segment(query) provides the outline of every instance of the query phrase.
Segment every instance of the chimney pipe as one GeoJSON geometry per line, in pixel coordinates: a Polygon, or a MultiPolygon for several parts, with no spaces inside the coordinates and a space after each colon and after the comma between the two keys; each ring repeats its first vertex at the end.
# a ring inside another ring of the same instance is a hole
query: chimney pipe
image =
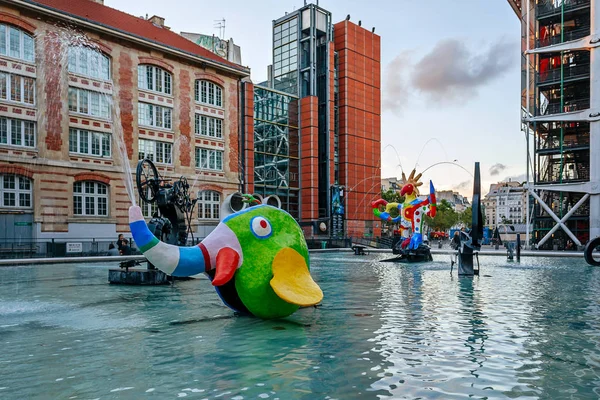
{"type": "Polygon", "coordinates": [[[164,27],[165,18],[155,15],[150,18],[149,17],[149,21],[155,25],[160,27],[164,27]]]}

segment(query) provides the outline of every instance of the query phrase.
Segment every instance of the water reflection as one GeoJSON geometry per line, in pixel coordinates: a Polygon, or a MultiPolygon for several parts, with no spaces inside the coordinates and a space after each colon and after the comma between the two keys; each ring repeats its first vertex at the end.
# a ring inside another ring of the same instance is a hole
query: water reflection
{"type": "Polygon", "coordinates": [[[324,398],[353,399],[406,398],[443,399],[476,398],[484,399],[598,398],[600,355],[599,331],[600,325],[600,270],[558,260],[526,260],[510,266],[498,258],[481,259],[487,278],[450,278],[447,263],[437,262],[415,265],[380,263],[377,255],[358,257],[336,254],[312,256],[312,274],[326,294],[322,306],[302,309],[289,318],[275,322],[237,316],[224,306],[207,280],[187,281],[160,287],[132,287],[107,284],[107,265],[65,265],[0,269],[0,369],[0,398],[146,398],[150,394],[156,398],[193,397],[206,398],[256,398],[307,399],[324,398]]]}
{"type": "Polygon", "coordinates": [[[459,292],[458,299],[460,308],[460,312],[467,323],[468,335],[464,342],[465,347],[469,348],[470,360],[475,365],[473,369],[469,369],[470,374],[475,378],[479,378],[478,370],[482,368],[486,359],[485,351],[484,347],[488,331],[485,321],[485,316],[483,312],[480,296],[474,289],[475,284],[474,280],[479,278],[469,277],[458,277],[459,292]]]}

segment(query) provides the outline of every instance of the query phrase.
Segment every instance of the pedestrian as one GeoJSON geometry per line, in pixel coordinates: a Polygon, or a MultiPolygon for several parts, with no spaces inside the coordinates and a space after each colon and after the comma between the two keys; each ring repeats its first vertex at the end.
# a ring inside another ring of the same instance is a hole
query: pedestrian
{"type": "Polygon", "coordinates": [[[457,251],[457,252],[452,254],[451,257],[451,267],[455,264],[459,249],[461,245],[460,235],[460,231],[455,231],[452,239],[450,244],[451,248],[457,251]]]}
{"type": "Polygon", "coordinates": [[[120,252],[113,243],[110,243],[108,249],[108,256],[119,256],[120,254],[120,252]]]}
{"type": "Polygon", "coordinates": [[[117,243],[118,249],[121,255],[131,255],[132,251],[127,240],[127,239],[124,238],[123,234],[119,234],[118,237],[117,243]]]}

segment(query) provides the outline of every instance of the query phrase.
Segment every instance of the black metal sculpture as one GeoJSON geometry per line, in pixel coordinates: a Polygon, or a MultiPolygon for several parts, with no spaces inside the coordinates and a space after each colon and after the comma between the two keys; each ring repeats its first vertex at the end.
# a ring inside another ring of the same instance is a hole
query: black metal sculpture
{"type": "Polygon", "coordinates": [[[136,171],[136,182],[139,196],[141,200],[148,204],[156,203],[158,210],[153,216],[148,225],[155,236],[164,242],[180,246],[186,246],[189,235],[194,242],[193,233],[191,229],[191,220],[197,199],[191,199],[189,193],[190,187],[185,177],[181,177],[171,184],[169,179],[161,178],[153,162],[147,158],[139,162],[136,171]]]}
{"type": "Polygon", "coordinates": [[[472,225],[470,233],[461,232],[461,245],[458,250],[458,274],[468,276],[479,275],[479,266],[478,253],[481,248],[480,240],[483,238],[483,218],[481,204],[481,190],[480,167],[479,162],[475,163],[472,209],[472,225]],[[477,260],[477,269],[474,268],[473,258],[474,254],[477,260]]]}

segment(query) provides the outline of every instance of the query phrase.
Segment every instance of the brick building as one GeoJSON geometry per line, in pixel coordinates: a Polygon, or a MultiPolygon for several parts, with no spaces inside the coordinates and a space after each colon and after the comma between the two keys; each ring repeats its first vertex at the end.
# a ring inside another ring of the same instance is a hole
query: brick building
{"type": "Polygon", "coordinates": [[[224,59],[170,31],[162,18],[138,18],[103,5],[101,0],[0,1],[0,243],[39,241],[52,238],[71,240],[114,239],[119,232],[128,232],[127,211],[130,204],[120,147],[124,148],[133,173],[140,158],[153,158],[162,176],[175,179],[185,175],[201,200],[193,226],[199,234],[217,224],[220,204],[225,195],[240,190],[240,166],[238,153],[240,92],[241,81],[249,76],[249,70],[224,59]]]}
{"type": "Polygon", "coordinates": [[[369,207],[370,202],[379,196],[381,176],[380,71],[380,36],[348,20],[333,24],[331,13],[315,4],[308,4],[273,21],[273,64],[269,68],[269,81],[255,85],[245,83],[245,117],[242,158],[246,173],[244,190],[264,196],[276,194],[289,212],[298,219],[306,235],[348,236],[379,235],[380,228],[369,207]]]}

